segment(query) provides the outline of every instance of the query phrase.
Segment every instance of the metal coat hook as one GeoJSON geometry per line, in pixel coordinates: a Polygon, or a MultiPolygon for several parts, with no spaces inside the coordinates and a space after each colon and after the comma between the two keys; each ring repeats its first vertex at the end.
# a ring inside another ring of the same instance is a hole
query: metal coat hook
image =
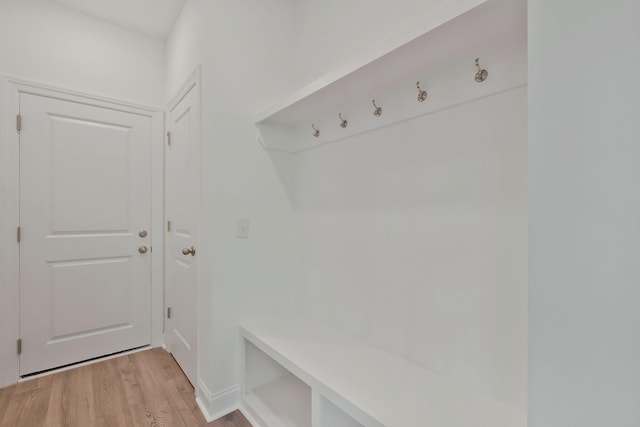
{"type": "Polygon", "coordinates": [[[340,125],[342,128],[346,128],[348,124],[348,122],[347,120],[343,118],[341,113],[339,113],[339,117],[341,121],[340,125]]]}
{"type": "Polygon", "coordinates": [[[477,70],[477,71],[475,75],[475,81],[479,83],[483,82],[487,79],[488,75],[488,71],[486,69],[482,69],[479,64],[479,58],[475,58],[475,63],[477,70]]]}
{"type": "Polygon", "coordinates": [[[313,134],[313,136],[317,138],[318,137],[320,136],[320,130],[315,127],[315,124],[312,124],[312,127],[314,131],[313,134]]]}
{"type": "Polygon", "coordinates": [[[375,109],[373,113],[374,116],[379,117],[382,115],[382,108],[377,106],[375,102],[375,98],[374,100],[373,98],[372,103],[375,109]]]}
{"type": "Polygon", "coordinates": [[[416,86],[418,90],[417,100],[420,102],[424,102],[427,98],[427,92],[421,89],[420,85],[420,81],[419,80],[416,84],[416,86]]]}

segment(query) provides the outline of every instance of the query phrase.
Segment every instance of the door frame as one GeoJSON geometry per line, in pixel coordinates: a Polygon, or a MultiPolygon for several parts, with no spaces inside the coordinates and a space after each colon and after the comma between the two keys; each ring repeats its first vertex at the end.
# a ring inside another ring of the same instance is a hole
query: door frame
{"type": "Polygon", "coordinates": [[[160,108],[132,103],[102,96],[30,81],[8,76],[0,76],[0,100],[4,100],[0,106],[0,387],[19,382],[19,359],[16,349],[16,341],[19,337],[19,296],[20,292],[19,271],[19,247],[16,236],[20,218],[19,211],[19,133],[16,129],[16,115],[19,110],[20,94],[31,94],[141,115],[150,118],[152,127],[151,158],[151,233],[150,245],[154,249],[151,253],[151,343],[153,347],[163,346],[163,311],[164,299],[163,290],[164,218],[164,185],[163,114],[160,108]]]}
{"type": "MultiPolygon", "coordinates": [[[[198,143],[199,158],[201,159],[202,149],[202,80],[201,65],[197,65],[189,76],[175,93],[167,104],[165,120],[165,135],[167,130],[168,114],[176,108],[180,102],[190,91],[194,90],[197,97],[198,113],[198,121],[197,125],[199,130],[198,143]]],[[[194,309],[196,313],[196,381],[193,385],[196,392],[196,400],[199,399],[198,395],[200,380],[200,313],[199,302],[194,309]]],[[[194,246],[200,250],[200,228],[202,224],[201,217],[202,185],[202,166],[200,162],[198,173],[199,188],[197,190],[198,200],[197,202],[198,212],[196,216],[198,224],[198,235],[194,236],[194,246]]],[[[200,267],[201,263],[199,261],[195,263],[194,274],[196,297],[196,301],[199,301],[200,287],[201,282],[200,277],[200,267]]],[[[165,314],[170,302],[167,297],[169,295],[166,271],[165,269],[165,280],[164,289],[165,297],[164,306],[165,314]]],[[[164,269],[168,264],[167,260],[171,254],[163,253],[164,259],[164,269]]],[[[169,339],[165,339],[165,347],[167,351],[171,352],[169,339]]],[[[164,318],[164,332],[166,337],[168,320],[166,316],[164,318]]],[[[166,213],[166,205],[163,205],[165,216],[164,214],[165,225],[167,220],[166,213]]],[[[167,140],[163,146],[163,153],[167,148],[167,140]]],[[[166,185],[166,173],[164,176],[164,185],[166,185]]],[[[164,228],[165,233],[168,230],[164,228]]]]}

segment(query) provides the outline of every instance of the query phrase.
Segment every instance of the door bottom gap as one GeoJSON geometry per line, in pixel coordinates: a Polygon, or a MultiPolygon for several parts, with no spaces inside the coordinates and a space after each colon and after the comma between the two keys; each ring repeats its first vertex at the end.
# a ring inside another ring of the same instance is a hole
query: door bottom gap
{"type": "Polygon", "coordinates": [[[65,371],[79,367],[122,356],[122,355],[129,354],[152,348],[149,344],[104,355],[99,356],[68,364],[48,369],[27,374],[20,376],[19,382],[30,380],[65,371]]]}

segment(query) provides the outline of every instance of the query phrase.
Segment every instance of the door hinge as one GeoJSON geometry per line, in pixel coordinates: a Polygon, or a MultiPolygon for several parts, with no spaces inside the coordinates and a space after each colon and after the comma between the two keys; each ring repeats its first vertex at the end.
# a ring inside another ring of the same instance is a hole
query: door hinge
{"type": "Polygon", "coordinates": [[[21,241],[21,228],[19,225],[17,228],[17,242],[20,243],[21,241]]]}
{"type": "Polygon", "coordinates": [[[16,117],[16,128],[18,132],[22,130],[22,119],[21,114],[17,114],[16,117]]]}
{"type": "Polygon", "coordinates": [[[167,143],[170,147],[171,143],[171,133],[169,130],[167,133],[167,143]]]}
{"type": "Polygon", "coordinates": [[[172,309],[171,307],[167,307],[167,318],[170,319],[171,319],[172,315],[172,309]]]}
{"type": "Polygon", "coordinates": [[[167,221],[167,232],[170,232],[172,227],[172,223],[171,221],[167,221]]]}
{"type": "Polygon", "coordinates": [[[22,340],[23,339],[19,338],[17,340],[17,355],[21,355],[22,351],[22,340]]]}

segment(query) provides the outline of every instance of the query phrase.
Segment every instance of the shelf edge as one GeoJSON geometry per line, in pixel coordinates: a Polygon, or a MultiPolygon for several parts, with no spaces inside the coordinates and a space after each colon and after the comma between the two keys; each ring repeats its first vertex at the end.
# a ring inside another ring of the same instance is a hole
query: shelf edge
{"type": "Polygon", "coordinates": [[[374,62],[378,59],[398,49],[414,40],[427,34],[439,28],[458,17],[467,13],[489,2],[489,0],[460,0],[455,3],[441,9],[438,14],[430,16],[421,22],[403,31],[397,32],[383,43],[384,47],[378,49],[374,52],[369,52],[362,58],[342,66],[338,69],[319,78],[307,85],[295,91],[291,94],[255,116],[254,123],[259,123],[287,108],[329,86],[374,62]]]}

